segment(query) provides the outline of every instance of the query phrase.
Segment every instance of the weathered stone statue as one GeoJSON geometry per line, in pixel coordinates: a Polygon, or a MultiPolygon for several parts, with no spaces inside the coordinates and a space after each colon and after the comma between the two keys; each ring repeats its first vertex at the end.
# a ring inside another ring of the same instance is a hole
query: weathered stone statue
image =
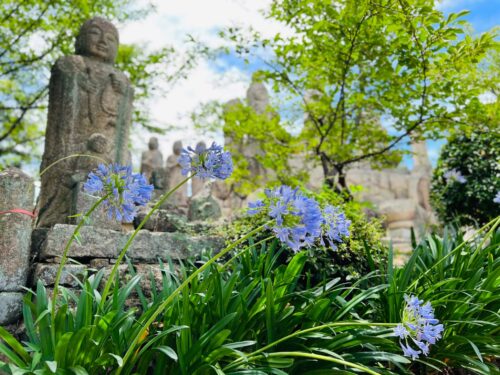
{"type": "Polygon", "coordinates": [[[429,216],[429,221],[434,223],[434,218],[430,201],[430,189],[432,170],[432,166],[429,159],[427,147],[425,141],[420,141],[412,140],[411,145],[414,165],[412,171],[412,175],[414,179],[415,188],[413,190],[416,194],[412,197],[417,201],[420,206],[424,208],[429,216]]]}
{"type": "MultiPolygon", "coordinates": [[[[258,181],[263,184],[265,183],[266,170],[259,161],[259,156],[263,156],[264,153],[260,144],[254,138],[247,136],[243,139],[243,144],[241,150],[247,161],[251,178],[258,181]]],[[[258,81],[255,74],[247,91],[246,99],[247,105],[251,107],[255,113],[261,115],[265,114],[270,119],[277,115],[269,110],[270,101],[268,92],[263,83],[258,81]]]]}
{"type": "Polygon", "coordinates": [[[163,165],[163,158],[162,154],[158,149],[159,146],[157,137],[151,137],[148,144],[149,150],[143,152],[141,159],[141,168],[140,172],[144,174],[148,181],[154,185],[156,189],[160,189],[164,188],[162,179],[163,175],[162,171],[163,165]]]}
{"type": "Polygon", "coordinates": [[[425,141],[420,141],[412,140],[411,145],[413,157],[414,166],[412,170],[413,173],[419,173],[432,174],[432,166],[429,159],[427,147],[425,141]]]}
{"type": "Polygon", "coordinates": [[[57,60],[52,69],[49,87],[49,106],[44,153],[40,170],[65,157],[76,154],[86,154],[94,157],[67,158],[41,175],[41,191],[38,204],[39,208],[38,226],[47,227],[59,223],[69,223],[68,216],[74,214],[80,184],[85,178],[89,171],[102,162],[128,163],[128,155],[127,144],[132,111],[133,90],[127,77],[113,66],[116,56],[119,43],[118,31],[111,23],[102,18],[97,17],[84,22],[75,43],[75,55],[65,56],[57,60]]]}
{"type": "MultiPolygon", "coordinates": [[[[178,161],[180,155],[183,147],[182,141],[176,141],[173,145],[173,154],[168,157],[166,163],[166,177],[168,190],[173,188],[186,178],[184,177],[181,172],[182,169],[178,161]]],[[[187,189],[186,185],[183,185],[175,192],[170,200],[170,202],[174,207],[187,209],[188,199],[187,193],[187,189]]]]}
{"type": "Polygon", "coordinates": [[[246,206],[246,198],[248,197],[239,194],[234,191],[235,186],[231,184],[230,186],[226,181],[216,180],[212,182],[211,181],[210,190],[211,195],[219,205],[222,212],[222,216],[227,218],[231,217],[240,210],[246,206]]]}
{"type": "Polygon", "coordinates": [[[265,86],[263,83],[258,81],[255,75],[252,77],[252,81],[247,91],[246,99],[249,106],[253,108],[255,112],[259,114],[263,114],[267,112],[270,102],[269,95],[265,86]]]}
{"type": "MultiPolygon", "coordinates": [[[[192,189],[192,197],[193,197],[197,196],[200,192],[204,190],[204,186],[206,185],[206,181],[202,179],[198,178],[193,178],[191,187],[192,189]]],[[[196,149],[200,149],[204,150],[207,148],[205,142],[201,141],[196,145],[196,149]]]]}

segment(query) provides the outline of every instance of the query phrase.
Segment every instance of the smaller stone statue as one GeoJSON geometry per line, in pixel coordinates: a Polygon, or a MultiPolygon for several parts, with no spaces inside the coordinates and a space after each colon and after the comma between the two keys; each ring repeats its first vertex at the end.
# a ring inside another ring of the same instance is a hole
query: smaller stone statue
{"type": "Polygon", "coordinates": [[[220,207],[222,212],[222,216],[228,218],[233,217],[235,213],[236,213],[244,207],[246,202],[246,196],[242,196],[234,191],[234,185],[229,185],[226,181],[216,180],[211,182],[210,189],[210,194],[218,204],[220,207]]]}
{"type": "Polygon", "coordinates": [[[155,137],[151,137],[148,144],[149,150],[143,152],[141,159],[141,173],[143,173],[148,181],[154,185],[156,189],[163,189],[162,179],[162,175],[163,159],[162,153],[158,149],[158,139],[155,137]]]}
{"type": "MultiPolygon", "coordinates": [[[[166,171],[167,189],[170,190],[179,184],[183,180],[187,178],[181,174],[182,169],[178,161],[183,148],[182,141],[176,141],[173,145],[173,154],[168,157],[166,163],[166,171]]],[[[188,202],[187,188],[186,185],[182,185],[173,195],[171,201],[169,205],[183,209],[187,210],[188,202]]]]}
{"type": "Polygon", "coordinates": [[[252,107],[255,112],[259,114],[265,114],[268,108],[270,101],[268,92],[265,86],[262,82],[258,81],[256,75],[254,74],[251,84],[248,89],[246,98],[248,106],[252,107]]]}
{"type": "Polygon", "coordinates": [[[413,154],[413,158],[414,166],[412,172],[415,173],[420,173],[430,175],[432,172],[432,166],[429,159],[427,147],[425,141],[420,141],[412,140],[411,145],[412,150],[413,154]]]}

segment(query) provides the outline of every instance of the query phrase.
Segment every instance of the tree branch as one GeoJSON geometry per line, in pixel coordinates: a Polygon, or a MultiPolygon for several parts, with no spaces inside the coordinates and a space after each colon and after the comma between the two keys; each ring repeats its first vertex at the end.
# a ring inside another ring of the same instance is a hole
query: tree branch
{"type": "Polygon", "coordinates": [[[12,10],[4,16],[1,22],[3,23],[4,22],[11,17],[14,13],[18,11],[21,6],[26,0],[19,0],[16,6],[12,8],[12,10]]]}
{"type": "Polygon", "coordinates": [[[31,23],[23,30],[19,33],[18,33],[16,38],[8,45],[4,48],[6,49],[0,53],[0,58],[6,54],[10,49],[13,45],[14,45],[27,33],[37,24],[48,10],[50,6],[51,2],[49,1],[46,6],[35,20],[31,23]]]}
{"type": "Polygon", "coordinates": [[[342,75],[340,90],[340,97],[334,112],[333,119],[330,121],[327,129],[320,138],[320,142],[318,144],[316,148],[316,153],[319,154],[322,146],[327,137],[333,128],[337,120],[339,111],[345,99],[345,88],[353,53],[354,53],[355,44],[360,32],[362,24],[368,19],[368,12],[365,12],[359,23],[357,25],[353,36],[351,42],[344,68],[342,75]]]}
{"type": "Polygon", "coordinates": [[[44,137],[42,136],[38,136],[34,138],[27,138],[16,142],[16,144],[5,148],[0,148],[0,155],[5,154],[12,153],[18,155],[23,156],[27,155],[27,152],[23,152],[14,149],[18,146],[29,142],[34,142],[44,137]]]}
{"type": "Polygon", "coordinates": [[[44,95],[48,88],[48,86],[45,86],[24,108],[23,107],[21,113],[18,117],[10,126],[4,134],[0,135],[0,141],[4,140],[5,139],[17,128],[32,105],[44,95]]]}
{"type": "MultiPolygon", "coordinates": [[[[312,112],[308,102],[305,96],[293,81],[291,80],[287,74],[282,72],[271,63],[263,59],[260,59],[283,79],[284,79],[288,86],[299,96],[301,100],[304,105],[305,109],[308,114],[311,114],[312,112]]],[[[314,116],[311,116],[311,121],[312,119],[313,124],[320,135],[323,135],[321,127],[322,126],[322,122],[314,116]]]]}
{"type": "MultiPolygon", "coordinates": [[[[336,164],[342,167],[365,159],[380,155],[390,150],[398,144],[404,138],[411,135],[413,131],[426,122],[436,118],[431,117],[424,120],[425,112],[425,107],[427,99],[427,62],[425,58],[425,53],[426,49],[420,42],[416,34],[416,31],[411,23],[408,19],[407,12],[400,12],[405,15],[406,20],[407,19],[412,37],[415,43],[419,47],[422,67],[422,81],[423,79],[422,91],[420,97],[419,116],[418,120],[401,135],[388,145],[379,150],[344,161],[336,164]]],[[[402,0],[398,0],[401,7],[406,10],[407,5],[402,0]]]]}

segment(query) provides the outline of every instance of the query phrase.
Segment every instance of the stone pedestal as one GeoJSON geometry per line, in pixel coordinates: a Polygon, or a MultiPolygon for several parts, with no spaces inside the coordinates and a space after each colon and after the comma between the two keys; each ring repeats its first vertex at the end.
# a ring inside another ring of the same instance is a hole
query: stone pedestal
{"type": "MultiPolygon", "coordinates": [[[[27,282],[30,258],[30,242],[33,220],[31,216],[21,213],[12,212],[0,214],[0,325],[11,323],[17,319],[21,312],[22,288],[27,282]]],[[[34,192],[33,180],[19,169],[11,168],[0,173],[0,211],[6,211],[20,209],[30,212],[33,210],[34,192]]]]}

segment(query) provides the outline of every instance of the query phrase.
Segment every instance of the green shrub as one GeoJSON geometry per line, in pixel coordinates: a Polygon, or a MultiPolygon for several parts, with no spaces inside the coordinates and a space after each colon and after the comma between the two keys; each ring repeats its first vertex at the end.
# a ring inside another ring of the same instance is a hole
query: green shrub
{"type": "Polygon", "coordinates": [[[79,283],[80,287],[78,292],[62,288],[56,316],[52,319],[51,299],[42,283],[38,282],[36,292],[28,293],[24,300],[23,313],[27,339],[24,345],[18,342],[7,332],[0,327],[0,354],[4,354],[9,364],[0,361],[0,373],[17,374],[105,374],[108,369],[117,367],[121,360],[120,354],[125,351],[134,327],[136,310],[128,308],[124,305],[139,281],[139,277],[134,277],[120,288],[115,288],[113,295],[105,302],[103,310],[99,310],[100,295],[98,289],[104,274],[101,271],[79,283]]]}
{"type": "Polygon", "coordinates": [[[460,225],[481,226],[500,214],[500,204],[492,202],[500,188],[500,134],[493,129],[489,131],[475,131],[470,136],[460,135],[451,138],[443,148],[433,175],[431,190],[431,198],[435,209],[441,221],[445,223],[455,222],[460,225]],[[465,179],[464,184],[445,177],[451,171],[459,172],[465,179]]]}

